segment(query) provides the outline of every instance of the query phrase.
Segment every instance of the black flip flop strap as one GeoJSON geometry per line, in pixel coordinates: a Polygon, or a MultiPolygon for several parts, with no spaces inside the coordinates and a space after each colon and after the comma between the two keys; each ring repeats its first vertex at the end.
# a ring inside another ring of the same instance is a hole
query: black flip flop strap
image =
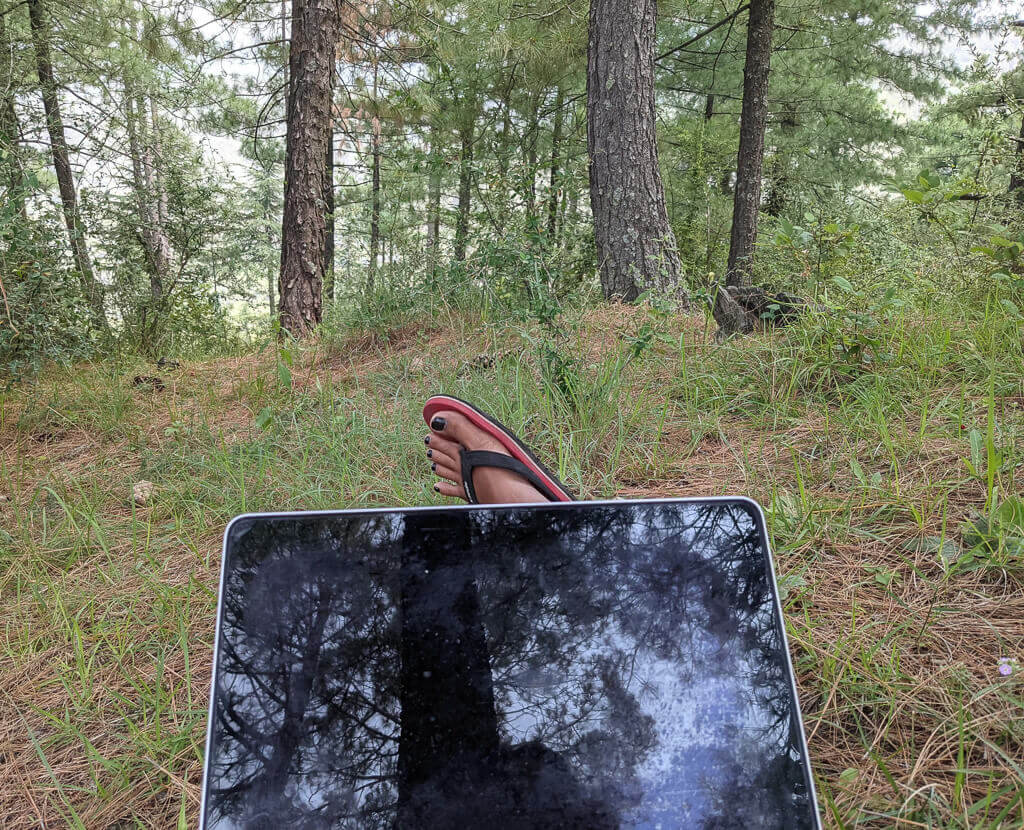
{"type": "Polygon", "coordinates": [[[476,504],[480,503],[476,496],[472,474],[475,467],[494,467],[507,469],[524,478],[540,492],[549,501],[558,501],[558,497],[551,490],[529,467],[517,459],[505,454],[483,450],[474,451],[460,450],[461,470],[464,488],[469,502],[476,504]]]}

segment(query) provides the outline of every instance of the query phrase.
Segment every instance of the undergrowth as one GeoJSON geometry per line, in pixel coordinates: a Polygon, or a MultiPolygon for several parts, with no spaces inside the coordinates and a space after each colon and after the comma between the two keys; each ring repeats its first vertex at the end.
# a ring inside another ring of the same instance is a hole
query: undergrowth
{"type": "Polygon", "coordinates": [[[1019,662],[1024,656],[1024,385],[1020,322],[995,307],[931,309],[927,316],[890,303],[854,320],[825,313],[808,315],[795,326],[717,345],[703,316],[647,306],[579,309],[546,306],[540,291],[528,325],[484,307],[422,305],[386,292],[330,322],[321,338],[304,345],[270,342],[255,353],[164,370],[164,389],[132,385],[140,366],[97,364],[50,370],[36,381],[0,393],[0,643],[0,811],[9,827],[192,827],[198,806],[221,532],[238,512],[435,503],[422,446],[421,401],[439,390],[472,400],[518,432],[567,483],[587,498],[748,494],[766,507],[822,812],[835,827],[1020,827],[1024,821],[1024,712],[1019,662]],[[131,487],[144,478],[155,486],[146,504],[134,504],[131,487]]]}

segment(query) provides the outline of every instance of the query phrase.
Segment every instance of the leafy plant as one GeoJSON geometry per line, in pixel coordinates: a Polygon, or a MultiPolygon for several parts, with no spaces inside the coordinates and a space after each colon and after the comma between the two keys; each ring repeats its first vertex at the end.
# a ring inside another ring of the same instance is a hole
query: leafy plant
{"type": "MultiPolygon", "coordinates": [[[[97,346],[87,324],[88,317],[74,274],[55,252],[47,231],[47,224],[57,219],[48,212],[38,221],[19,212],[16,198],[0,198],[0,373],[12,381],[39,373],[46,360],[66,364],[89,357],[97,346]]],[[[34,175],[26,174],[24,198],[33,193],[37,185],[34,175]]]]}
{"type": "Polygon", "coordinates": [[[808,210],[804,215],[805,226],[797,226],[784,217],[779,217],[773,240],[776,246],[789,254],[800,269],[802,275],[808,282],[813,294],[817,296],[819,287],[830,277],[852,290],[852,286],[843,277],[831,277],[834,271],[854,250],[858,241],[859,225],[855,223],[847,225],[835,220],[824,222],[808,210]]]}
{"type": "Polygon", "coordinates": [[[1010,496],[986,516],[978,516],[964,525],[962,529],[964,552],[956,562],[957,569],[966,571],[990,567],[996,567],[1011,570],[1024,570],[1024,497],[1010,496]]]}

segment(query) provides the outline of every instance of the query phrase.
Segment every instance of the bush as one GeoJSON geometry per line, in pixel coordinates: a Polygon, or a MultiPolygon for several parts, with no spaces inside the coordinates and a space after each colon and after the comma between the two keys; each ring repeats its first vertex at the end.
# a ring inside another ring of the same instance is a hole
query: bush
{"type": "Polygon", "coordinates": [[[13,199],[7,199],[0,207],[0,346],[0,372],[11,381],[36,374],[47,361],[67,363],[89,357],[96,347],[87,324],[89,314],[82,299],[75,272],[53,252],[52,238],[43,230],[59,220],[54,216],[45,216],[38,223],[21,215],[13,199]]]}

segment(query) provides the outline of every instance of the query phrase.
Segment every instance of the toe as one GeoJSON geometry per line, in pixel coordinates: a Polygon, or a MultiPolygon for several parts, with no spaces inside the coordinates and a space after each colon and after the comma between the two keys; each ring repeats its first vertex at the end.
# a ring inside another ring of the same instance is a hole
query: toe
{"type": "Polygon", "coordinates": [[[433,472],[438,476],[447,479],[456,485],[461,486],[462,482],[461,472],[458,468],[439,462],[435,462],[432,468],[433,472]]]}
{"type": "Polygon", "coordinates": [[[460,448],[459,444],[444,436],[431,433],[429,442],[425,448],[431,453],[431,457],[438,455],[444,455],[450,458],[457,458],[460,448]]]}
{"type": "Polygon", "coordinates": [[[447,439],[469,449],[479,449],[494,443],[488,434],[476,426],[460,413],[446,410],[436,413],[431,422],[431,428],[432,432],[431,443],[435,441],[434,437],[447,439]]]}
{"type": "Polygon", "coordinates": [[[434,491],[443,495],[461,499],[465,501],[466,497],[462,488],[448,482],[444,481],[434,484],[434,491]]]}
{"type": "Polygon", "coordinates": [[[458,451],[450,453],[440,449],[431,449],[427,451],[427,459],[440,467],[444,467],[456,470],[461,469],[461,459],[459,458],[458,451]]]}

